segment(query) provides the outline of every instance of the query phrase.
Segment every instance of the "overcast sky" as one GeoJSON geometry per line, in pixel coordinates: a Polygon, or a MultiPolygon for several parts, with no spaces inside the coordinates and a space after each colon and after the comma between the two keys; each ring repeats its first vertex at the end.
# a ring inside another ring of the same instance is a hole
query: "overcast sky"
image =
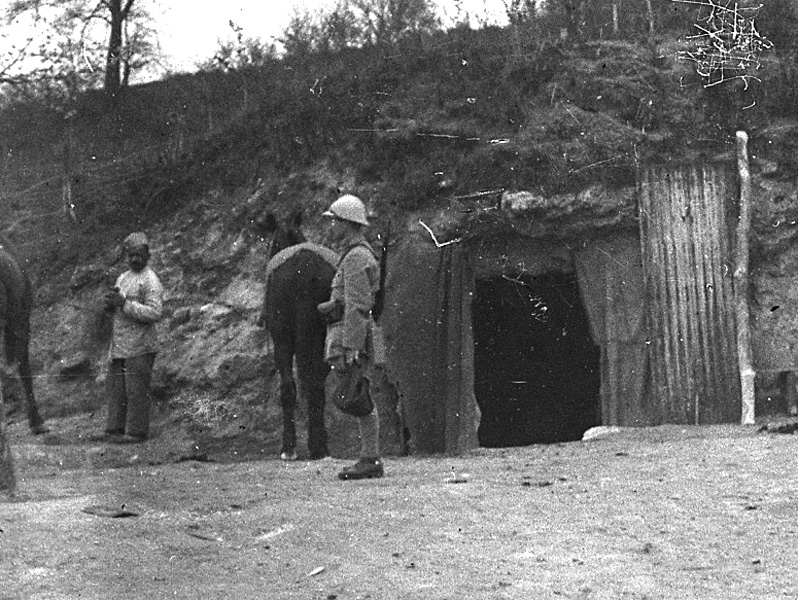
{"type": "MultiPolygon", "coordinates": [[[[163,59],[160,69],[148,76],[161,77],[164,71],[194,72],[197,64],[212,58],[221,41],[232,40],[234,35],[229,23],[233,22],[242,28],[245,38],[259,38],[269,44],[280,36],[295,12],[312,14],[335,6],[335,0],[136,0],[140,5],[148,10],[155,20],[163,59]]],[[[506,22],[505,0],[433,0],[444,25],[462,21],[467,14],[473,26],[506,22]]],[[[10,26],[5,26],[0,37],[0,53],[4,53],[11,44],[19,44],[34,31],[21,20],[10,26]]],[[[12,0],[0,0],[0,10],[3,14],[12,0]]],[[[40,27],[35,30],[38,37],[45,35],[47,31],[40,27]]]]}
{"type": "MultiPolygon", "coordinates": [[[[161,45],[164,52],[169,56],[174,67],[181,70],[193,70],[194,65],[212,56],[218,45],[218,39],[228,39],[231,33],[229,24],[231,20],[243,28],[245,37],[257,37],[268,43],[280,35],[297,7],[302,12],[307,8],[311,13],[334,5],[334,0],[180,0],[161,1],[163,13],[158,19],[161,24],[161,45]]],[[[441,18],[451,20],[457,18],[458,10],[470,12],[472,23],[501,22],[506,11],[502,0],[437,0],[441,18]]]]}

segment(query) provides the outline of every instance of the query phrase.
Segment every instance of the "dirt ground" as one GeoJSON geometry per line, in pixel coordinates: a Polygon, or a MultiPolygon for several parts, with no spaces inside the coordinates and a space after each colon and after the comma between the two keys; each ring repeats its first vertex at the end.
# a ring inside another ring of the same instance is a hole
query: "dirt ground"
{"type": "Polygon", "coordinates": [[[624,431],[589,441],[504,449],[481,449],[462,457],[387,458],[385,479],[342,483],[335,475],[347,460],[283,463],[255,446],[229,451],[203,448],[184,435],[169,431],[139,446],[117,446],[87,441],[86,434],[95,425],[86,414],[51,421],[52,433],[33,438],[20,423],[9,427],[20,487],[15,498],[0,500],[0,592],[2,600],[175,598],[384,599],[724,599],[798,597],[795,562],[798,528],[797,437],[756,426],[666,427],[624,431]]]}

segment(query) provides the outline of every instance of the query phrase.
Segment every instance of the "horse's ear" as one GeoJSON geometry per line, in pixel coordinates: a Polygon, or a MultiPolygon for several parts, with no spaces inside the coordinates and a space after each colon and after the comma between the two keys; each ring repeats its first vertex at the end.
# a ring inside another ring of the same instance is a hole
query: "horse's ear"
{"type": "Polygon", "coordinates": [[[278,229],[278,225],[277,220],[275,216],[271,211],[265,216],[264,223],[264,227],[267,233],[272,233],[278,229]]]}
{"type": "Polygon", "coordinates": [[[269,212],[264,215],[259,216],[256,220],[255,223],[259,234],[263,236],[274,233],[278,228],[276,217],[272,212],[269,212]]]}

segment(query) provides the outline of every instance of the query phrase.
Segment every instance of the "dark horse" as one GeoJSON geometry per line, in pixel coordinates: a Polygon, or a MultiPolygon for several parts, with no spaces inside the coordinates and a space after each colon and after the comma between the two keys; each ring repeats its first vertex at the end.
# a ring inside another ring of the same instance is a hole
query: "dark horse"
{"type": "Polygon", "coordinates": [[[9,241],[0,236],[0,319],[2,323],[0,327],[0,348],[5,354],[3,364],[9,367],[16,367],[22,384],[29,428],[35,434],[48,432],[39,413],[34,397],[29,355],[29,346],[31,330],[30,321],[33,299],[31,283],[9,241]]]}
{"type": "Polygon", "coordinates": [[[301,391],[307,402],[308,426],[308,451],[310,459],[319,459],[329,455],[324,417],[325,398],[324,385],[328,370],[324,357],[326,325],[316,308],[318,304],[329,299],[332,279],[337,268],[338,256],[331,250],[318,244],[307,242],[300,230],[301,214],[286,226],[279,224],[271,213],[258,225],[261,233],[271,235],[271,245],[263,303],[258,325],[266,328],[273,341],[275,362],[280,378],[280,400],[282,409],[283,427],[281,458],[291,460],[296,459],[296,435],[295,416],[297,389],[293,374],[294,359],[301,391]]]}

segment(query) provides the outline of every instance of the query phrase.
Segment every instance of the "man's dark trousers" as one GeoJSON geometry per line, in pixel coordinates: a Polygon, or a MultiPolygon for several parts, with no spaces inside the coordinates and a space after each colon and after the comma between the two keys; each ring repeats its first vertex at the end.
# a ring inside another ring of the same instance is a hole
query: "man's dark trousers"
{"type": "Polygon", "coordinates": [[[150,409],[151,405],[150,385],[155,353],[149,353],[124,359],[111,359],[106,384],[106,392],[108,400],[108,410],[106,432],[111,433],[125,433],[130,436],[144,438],[149,434],[150,409]]]}

